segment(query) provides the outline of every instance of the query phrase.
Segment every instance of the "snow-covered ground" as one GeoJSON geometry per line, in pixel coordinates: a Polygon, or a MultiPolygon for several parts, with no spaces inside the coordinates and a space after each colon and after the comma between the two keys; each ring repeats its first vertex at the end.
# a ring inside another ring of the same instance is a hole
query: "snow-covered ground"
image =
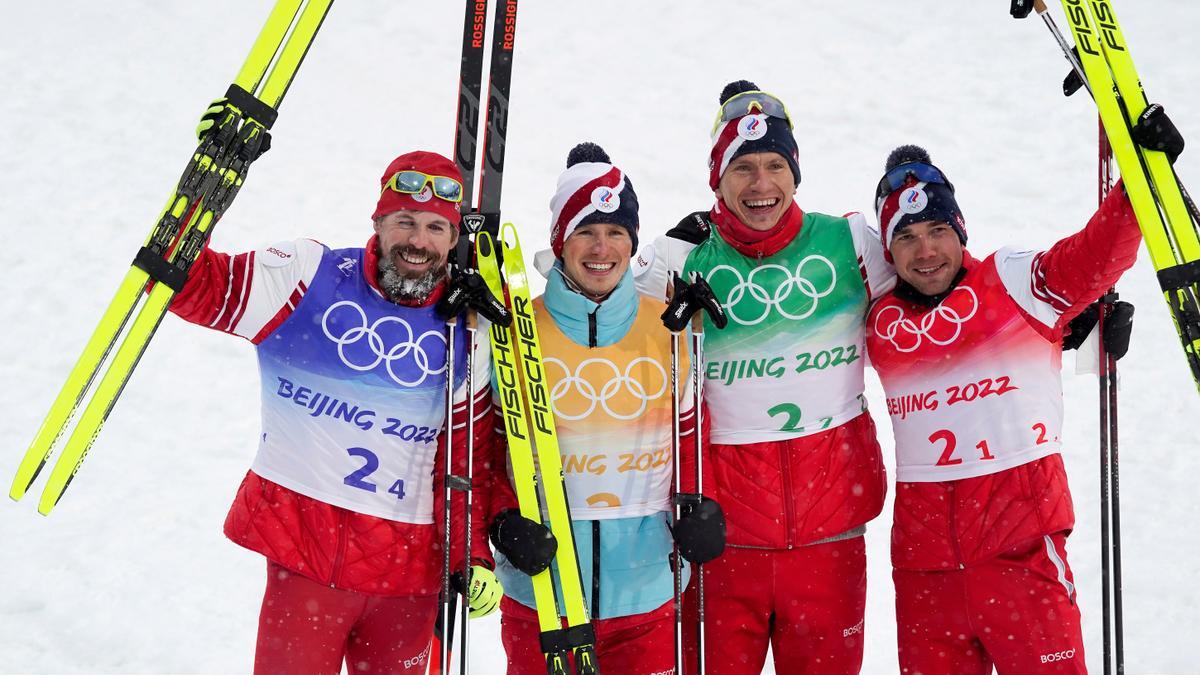
{"type": "MultiPolygon", "coordinates": [[[[1058,89],[1066,64],[1039,20],[1012,21],[1004,1],[912,4],[880,0],[651,3],[623,0],[601,3],[527,2],[520,9],[503,207],[534,251],[547,241],[549,199],[569,148],[581,140],[599,141],[634,179],[642,206],[643,240],[662,232],[689,211],[708,206],[706,157],[717,95],[731,79],[750,78],[789,102],[801,148],[801,207],[831,213],[869,209],[885,156],[898,143],[923,143],[955,183],[976,255],[1010,242],[1042,247],[1082,225],[1095,206],[1095,111],[1082,95],[1064,101],[1058,89]]],[[[223,93],[271,5],[264,0],[64,2],[5,5],[0,26],[0,146],[6,170],[0,185],[0,314],[6,321],[0,340],[0,473],[4,485],[193,147],[192,128],[209,100],[223,93]]],[[[35,514],[36,496],[0,508],[0,671],[7,673],[248,673],[264,576],[263,559],[222,539],[223,515],[254,452],[258,419],[254,352],[246,342],[199,330],[171,317],[165,322],[68,495],[48,520],[35,514]]],[[[244,191],[213,237],[216,248],[235,251],[302,235],[340,246],[365,243],[380,172],[393,155],[417,147],[449,152],[453,130],[462,2],[337,2],[283,106],[272,152],[256,165],[244,191]]],[[[1124,361],[1120,408],[1127,662],[1135,673],[1196,673],[1191,652],[1200,617],[1200,509],[1195,494],[1197,396],[1145,254],[1120,287],[1139,308],[1131,353],[1124,361]]],[[[1188,27],[1200,25],[1200,5],[1184,0],[1117,2],[1130,44],[1153,101],[1163,102],[1184,133],[1200,139],[1199,60],[1188,27]]],[[[1081,594],[1089,664],[1098,673],[1101,644],[1095,378],[1066,375],[1066,452],[1079,523],[1068,549],[1081,594]]],[[[870,565],[865,673],[896,671],[892,589],[887,558],[890,505],[868,530],[870,565]]],[[[475,673],[502,672],[497,619],[491,618],[474,633],[475,673]]],[[[889,454],[892,443],[874,376],[868,393],[889,454]]],[[[1200,149],[1191,148],[1178,163],[1181,176],[1200,182],[1200,149]]]]}

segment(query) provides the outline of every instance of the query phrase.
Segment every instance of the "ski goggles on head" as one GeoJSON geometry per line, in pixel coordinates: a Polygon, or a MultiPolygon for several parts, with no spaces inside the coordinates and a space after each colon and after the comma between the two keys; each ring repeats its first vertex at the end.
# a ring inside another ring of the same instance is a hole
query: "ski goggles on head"
{"type": "Polygon", "coordinates": [[[418,194],[423,191],[426,185],[431,185],[433,193],[436,197],[449,202],[460,203],[463,197],[463,186],[457,179],[445,176],[430,175],[416,170],[405,170],[395,173],[385,184],[383,189],[391,189],[396,192],[404,194],[418,194]]]}
{"type": "Polygon", "coordinates": [[[754,90],[740,93],[732,97],[723,104],[713,124],[712,130],[713,134],[721,124],[753,113],[758,113],[787,121],[790,129],[794,127],[784,103],[776,97],[764,91],[754,90]]]}
{"type": "Polygon", "coordinates": [[[918,182],[942,184],[947,186],[953,193],[953,186],[940,170],[933,165],[920,162],[909,162],[895,167],[886,173],[877,186],[876,199],[878,203],[892,192],[906,185],[910,177],[918,182]]]}

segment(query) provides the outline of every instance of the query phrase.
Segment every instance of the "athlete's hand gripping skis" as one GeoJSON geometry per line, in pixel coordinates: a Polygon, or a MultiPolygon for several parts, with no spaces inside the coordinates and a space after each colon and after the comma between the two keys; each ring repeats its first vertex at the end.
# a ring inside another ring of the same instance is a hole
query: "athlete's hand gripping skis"
{"type": "Polygon", "coordinates": [[[213,227],[237,195],[251,163],[269,147],[269,130],[279,107],[333,0],[278,0],[226,97],[227,101],[201,140],[157,222],[60,391],[19,466],[9,493],[14,501],[22,498],[39,474],[95,382],[93,394],[52,470],[39,502],[38,512],[48,515],[73,479],[177,292],[183,287],[192,265],[205,247],[213,227]],[[105,361],[110,361],[108,369],[101,372],[105,361]],[[117,345],[123,330],[126,338],[117,345]]]}
{"type": "Polygon", "coordinates": [[[1028,9],[1024,0],[1015,1],[1012,12],[1015,17],[1025,17],[1031,8],[1037,11],[1092,94],[1135,213],[1195,382],[1200,389],[1200,233],[1196,230],[1200,215],[1171,166],[1175,154],[1182,150],[1182,138],[1159,106],[1149,105],[1110,0],[1061,0],[1076,46],[1072,51],[1049,15],[1043,0],[1034,0],[1028,9]]]}
{"type": "Polygon", "coordinates": [[[575,675],[598,675],[600,671],[595,652],[595,635],[585,603],[563,479],[563,471],[543,365],[523,257],[514,225],[507,223],[501,228],[505,281],[501,281],[495,246],[489,234],[481,231],[476,241],[479,271],[494,295],[506,298],[515,321],[509,329],[493,325],[491,333],[494,365],[503,411],[513,480],[522,517],[539,524],[547,520],[557,544],[555,566],[565,607],[558,608],[552,569],[545,569],[532,577],[542,648],[550,675],[567,675],[569,653],[573,659],[575,675]],[[559,618],[565,614],[567,626],[563,629],[559,618]]]}

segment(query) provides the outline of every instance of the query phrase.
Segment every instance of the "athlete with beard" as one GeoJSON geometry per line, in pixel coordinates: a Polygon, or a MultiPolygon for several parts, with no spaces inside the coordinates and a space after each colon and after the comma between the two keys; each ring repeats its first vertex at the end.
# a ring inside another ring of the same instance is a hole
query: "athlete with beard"
{"type": "MultiPolygon", "coordinates": [[[[440,509],[447,359],[445,323],[432,310],[445,287],[448,255],[457,240],[463,184],[454,162],[431,152],[412,152],[396,158],[383,174],[372,236],[365,247],[332,249],[310,240],[296,240],[233,256],[205,249],[170,309],[185,320],[247,339],[256,346],[261,373],[262,429],[256,458],[241,485],[224,526],[230,540],[267,557],[267,582],[261,611],[254,672],[259,673],[340,673],[343,660],[349,672],[425,673],[441,583],[440,509]]],[[[459,379],[454,415],[478,415],[475,466],[485,467],[492,454],[489,354],[485,343],[476,355],[475,392],[465,391],[465,338],[457,331],[454,370],[459,379]]],[[[475,498],[470,593],[472,616],[493,612],[502,593],[486,542],[487,498],[475,498]]],[[[455,445],[465,444],[465,425],[455,426],[455,445]]],[[[453,552],[460,562],[468,552],[453,552]]]]}
{"type": "MultiPolygon", "coordinates": [[[[673,572],[668,561],[673,545],[670,523],[672,484],[672,406],[669,377],[671,337],[660,318],[662,304],[637,294],[630,266],[639,230],[638,201],[631,181],[598,145],[584,142],[571,151],[551,202],[551,249],[536,255],[536,265],[548,277],[545,293],[533,302],[559,441],[584,594],[596,633],[597,660],[605,674],[648,675],[674,672],[673,572]]],[[[552,536],[545,527],[521,516],[507,474],[493,479],[492,509],[499,512],[491,531],[498,552],[497,574],[505,584],[501,633],[508,660],[508,675],[538,675],[546,672],[530,575],[544,569],[553,553],[552,536]]],[[[724,539],[717,506],[711,500],[684,516],[675,528],[681,552],[689,561],[703,563],[718,555],[724,539]]],[[[684,462],[695,453],[690,387],[679,392],[684,462]]],[[[507,462],[501,450],[493,464],[500,472],[507,462]]],[[[680,369],[689,367],[685,355],[680,369]]]]}
{"type": "MultiPolygon", "coordinates": [[[[995,669],[1000,673],[1085,673],[1079,607],[1064,545],[1075,521],[1061,451],[1064,406],[1061,379],[1063,340],[1076,317],[1134,263],[1141,234],[1122,184],[1117,185],[1082,230],[1041,251],[1002,248],[980,261],[966,250],[967,233],[952,185],[921,147],[903,146],[892,152],[877,190],[877,208],[886,252],[901,281],[870,309],[866,346],[886,392],[895,437],[897,478],[892,544],[900,672],[934,675],[986,675],[995,669]]],[[[1183,148],[1171,121],[1154,114],[1154,122],[1134,134],[1149,149],[1183,148]]],[[[1105,344],[1117,358],[1128,343],[1128,323],[1105,323],[1105,344]]]]}
{"type": "Polygon", "coordinates": [[[730,325],[718,331],[706,317],[705,401],[710,411],[712,445],[705,454],[705,492],[723,505],[728,525],[728,546],[722,556],[706,566],[707,661],[710,672],[732,675],[760,673],[770,645],[778,673],[831,674],[859,672],[862,660],[866,581],[864,524],[881,512],[887,483],[875,429],[864,399],[864,323],[869,302],[891,289],[895,274],[884,260],[878,236],[860,213],[837,217],[802,211],[793,198],[800,181],[797,146],[784,103],[747,81],[726,86],[712,136],[709,184],[717,200],[710,211],[691,214],[656,244],[640,284],[645,291],[661,299],[671,270],[703,274],[725,309],[730,325]]]}

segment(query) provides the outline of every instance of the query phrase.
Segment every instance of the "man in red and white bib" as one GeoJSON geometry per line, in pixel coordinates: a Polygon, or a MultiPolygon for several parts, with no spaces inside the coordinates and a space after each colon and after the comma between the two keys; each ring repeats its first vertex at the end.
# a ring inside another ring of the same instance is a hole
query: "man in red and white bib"
{"type": "Polygon", "coordinates": [[[920,147],[906,145],[892,152],[876,196],[885,256],[896,266],[898,287],[874,304],[867,318],[867,349],[885,389],[895,435],[897,480],[892,545],[901,673],[984,675],[996,668],[999,673],[1086,673],[1073,577],[1066,560],[1065,542],[1075,520],[1060,450],[1063,415],[1061,376],[1062,343],[1069,322],[1108,289],[1134,261],[1141,235],[1123,186],[1115,188],[1084,229],[1041,251],[1003,248],[979,261],[966,252],[966,229],[950,183],[920,147]]]}

